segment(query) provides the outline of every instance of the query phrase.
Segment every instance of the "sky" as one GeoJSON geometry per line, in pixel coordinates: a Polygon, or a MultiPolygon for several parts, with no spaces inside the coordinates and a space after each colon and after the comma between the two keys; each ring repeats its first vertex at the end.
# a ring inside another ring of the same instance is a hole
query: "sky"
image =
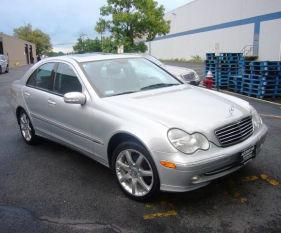
{"type": "MultiPolygon", "coordinates": [[[[34,28],[39,28],[50,36],[54,51],[59,51],[68,52],[72,50],[72,46],[81,34],[85,34],[90,38],[94,38],[97,34],[94,30],[95,24],[100,16],[99,14],[99,10],[101,6],[105,5],[106,0],[27,0],[1,0],[0,27],[0,32],[11,35],[13,34],[13,29],[26,24],[31,23],[34,28]]],[[[164,5],[166,12],[174,9],[191,1],[192,0],[158,0],[158,3],[164,5]]]]}

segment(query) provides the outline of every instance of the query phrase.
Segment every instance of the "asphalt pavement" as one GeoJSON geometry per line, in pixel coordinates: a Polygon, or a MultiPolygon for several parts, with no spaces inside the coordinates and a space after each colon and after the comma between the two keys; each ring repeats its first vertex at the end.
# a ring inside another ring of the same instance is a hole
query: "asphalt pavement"
{"type": "Polygon", "coordinates": [[[259,156],[243,168],[232,174],[217,180],[205,187],[191,192],[183,193],[161,193],[153,202],[143,203],[130,200],[119,189],[110,170],[81,154],[58,144],[45,140],[35,146],[30,146],[24,143],[21,137],[14,114],[9,105],[9,87],[11,82],[21,77],[28,67],[12,69],[9,74],[0,75],[0,233],[43,232],[87,232],[101,233],[110,232],[149,232],[153,233],[160,232],[267,232],[281,232],[281,106],[243,97],[253,105],[262,115],[263,120],[270,130],[263,149],[259,156]]]}

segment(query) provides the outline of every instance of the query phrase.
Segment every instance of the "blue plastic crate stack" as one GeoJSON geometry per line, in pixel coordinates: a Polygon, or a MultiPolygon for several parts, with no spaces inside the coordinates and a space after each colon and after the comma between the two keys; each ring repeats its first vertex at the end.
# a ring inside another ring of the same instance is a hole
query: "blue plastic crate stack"
{"type": "Polygon", "coordinates": [[[205,74],[207,74],[209,70],[210,71],[211,71],[214,77],[214,80],[216,80],[218,65],[218,57],[214,54],[216,53],[208,53],[206,54],[205,67],[205,74]]]}
{"type": "Polygon", "coordinates": [[[239,93],[246,95],[251,96],[258,98],[265,98],[267,97],[272,98],[281,97],[281,62],[275,61],[246,61],[241,53],[221,53],[218,57],[213,53],[206,53],[206,67],[205,69],[206,75],[209,70],[213,72],[214,78],[214,83],[216,87],[223,88],[239,93]]]}
{"type": "Polygon", "coordinates": [[[238,78],[238,84],[241,83],[241,86],[239,92],[245,95],[252,96],[258,98],[262,98],[266,97],[275,98],[281,96],[281,62],[275,61],[244,61],[241,75],[238,78]]]}
{"type": "Polygon", "coordinates": [[[243,59],[243,54],[241,53],[221,53],[217,56],[216,57],[214,53],[207,53],[206,56],[206,62],[205,60],[206,67],[205,72],[211,71],[214,76],[214,84],[216,87],[223,88],[228,88],[229,86],[229,81],[231,76],[238,75],[240,70],[241,62],[243,59]]]}

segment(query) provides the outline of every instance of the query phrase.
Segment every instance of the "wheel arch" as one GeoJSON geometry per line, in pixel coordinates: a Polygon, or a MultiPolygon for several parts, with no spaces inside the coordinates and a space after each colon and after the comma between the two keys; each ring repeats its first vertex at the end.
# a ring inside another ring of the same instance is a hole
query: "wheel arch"
{"type": "Polygon", "coordinates": [[[118,132],[111,137],[108,143],[107,149],[108,163],[110,168],[112,168],[112,158],[114,149],[121,143],[127,141],[132,141],[138,143],[140,143],[151,155],[150,151],[142,140],[141,140],[136,136],[130,133],[126,132],[118,132]]]}
{"type": "Polygon", "coordinates": [[[19,116],[21,112],[26,112],[24,108],[22,106],[18,106],[16,109],[16,116],[18,124],[19,122],[19,116]]]}

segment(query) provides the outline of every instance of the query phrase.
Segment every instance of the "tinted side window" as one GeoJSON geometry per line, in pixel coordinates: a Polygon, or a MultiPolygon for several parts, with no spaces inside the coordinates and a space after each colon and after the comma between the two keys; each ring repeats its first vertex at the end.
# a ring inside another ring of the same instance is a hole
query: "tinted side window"
{"type": "Polygon", "coordinates": [[[46,63],[38,68],[30,77],[27,83],[27,85],[37,87],[43,89],[52,91],[53,87],[53,74],[55,63],[46,63]]]}
{"type": "Polygon", "coordinates": [[[57,93],[64,95],[65,93],[72,92],[82,92],[82,87],[77,77],[72,68],[68,65],[63,63],[59,63],[58,68],[56,74],[55,82],[54,87],[54,91],[57,93]]]}

